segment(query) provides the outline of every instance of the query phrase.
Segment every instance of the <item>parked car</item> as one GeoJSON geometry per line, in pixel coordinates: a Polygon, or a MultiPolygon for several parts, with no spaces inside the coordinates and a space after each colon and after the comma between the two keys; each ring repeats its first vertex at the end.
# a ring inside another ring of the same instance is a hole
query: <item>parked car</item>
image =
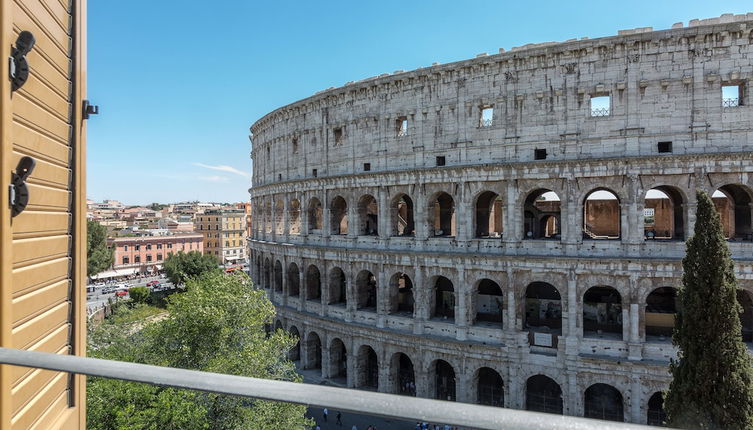
{"type": "Polygon", "coordinates": [[[155,280],[154,280],[147,283],[146,282],[146,287],[151,288],[155,288],[160,286],[161,285],[159,281],[155,280]]]}
{"type": "Polygon", "coordinates": [[[127,295],[128,295],[128,290],[119,290],[115,292],[115,296],[118,297],[123,297],[127,295]]]}

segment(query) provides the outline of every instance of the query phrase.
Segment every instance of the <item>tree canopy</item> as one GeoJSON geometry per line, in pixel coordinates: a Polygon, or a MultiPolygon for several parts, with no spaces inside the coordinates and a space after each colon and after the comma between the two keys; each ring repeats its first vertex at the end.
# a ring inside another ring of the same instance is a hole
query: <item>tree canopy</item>
{"type": "Polygon", "coordinates": [[[114,261],[114,254],[113,250],[107,246],[107,228],[94,221],[87,221],[87,273],[89,277],[93,276],[111,267],[114,261]]]}
{"type": "Polygon", "coordinates": [[[174,254],[170,254],[165,260],[163,265],[166,276],[174,285],[182,285],[190,278],[196,278],[207,272],[219,270],[217,257],[196,251],[192,251],[187,253],[181,252],[174,254]]]}
{"type": "Polygon", "coordinates": [[[677,313],[672,342],[679,348],[677,360],[671,360],[670,371],[673,377],[665,402],[669,426],[696,429],[753,429],[753,373],[750,356],[741,336],[740,314],[743,310],[737,300],[737,286],[727,242],[724,238],[720,217],[710,197],[705,192],[698,192],[696,221],[694,234],[687,242],[686,256],[683,260],[683,282],[678,294],[680,305],[677,313]]]}
{"type": "MultiPolygon", "coordinates": [[[[150,319],[143,305],[132,308],[121,307],[116,314],[90,333],[89,355],[101,358],[279,380],[301,381],[292,362],[287,359],[287,352],[298,341],[282,330],[267,335],[263,327],[273,321],[274,308],[262,291],[253,289],[249,280],[245,275],[210,272],[199,278],[189,278],[187,292],[171,296],[166,313],[150,319]]],[[[183,390],[101,378],[89,378],[87,392],[88,427],[95,430],[176,429],[308,429],[312,423],[304,417],[305,406],[183,390]]]]}

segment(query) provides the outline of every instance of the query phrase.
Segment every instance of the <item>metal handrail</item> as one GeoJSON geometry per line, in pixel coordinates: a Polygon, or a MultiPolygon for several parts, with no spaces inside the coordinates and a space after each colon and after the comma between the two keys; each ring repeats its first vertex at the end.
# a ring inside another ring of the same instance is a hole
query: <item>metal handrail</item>
{"type": "Polygon", "coordinates": [[[739,106],[739,98],[726,98],[722,100],[722,106],[725,107],[735,107],[739,106]]]}
{"type": "Polygon", "coordinates": [[[506,428],[526,430],[562,429],[599,430],[606,428],[619,430],[648,429],[646,426],[559,415],[412,397],[340,388],[238,376],[133,363],[5,348],[0,348],[0,364],[5,364],[58,371],[179,388],[315,406],[380,417],[445,423],[479,429],[495,429],[506,428]]]}
{"type": "Polygon", "coordinates": [[[608,108],[594,108],[592,109],[591,110],[591,116],[594,117],[602,117],[609,116],[610,114],[610,109],[608,108]]]}

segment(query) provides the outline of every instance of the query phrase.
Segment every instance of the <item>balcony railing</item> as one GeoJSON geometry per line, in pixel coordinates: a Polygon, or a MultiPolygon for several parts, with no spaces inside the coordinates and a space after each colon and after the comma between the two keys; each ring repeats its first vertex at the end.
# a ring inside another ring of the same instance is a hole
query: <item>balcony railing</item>
{"type": "Polygon", "coordinates": [[[595,109],[591,109],[591,116],[594,117],[605,117],[610,115],[610,109],[608,108],[593,108],[595,109]]]}
{"type": "Polygon", "coordinates": [[[739,106],[739,98],[726,98],[722,100],[722,106],[725,107],[735,107],[739,106]]]}
{"type": "Polygon", "coordinates": [[[558,429],[597,430],[606,428],[618,430],[645,429],[650,427],[632,424],[602,421],[584,418],[428,399],[316,385],[303,385],[298,383],[262,379],[115,361],[4,348],[0,348],[0,364],[5,364],[58,371],[165,386],[276,401],[280,401],[327,408],[368,415],[417,421],[439,422],[479,429],[497,429],[504,428],[528,430],[558,429]]]}
{"type": "Polygon", "coordinates": [[[480,122],[479,127],[482,128],[491,127],[493,123],[493,120],[491,119],[482,119],[480,122]]]}
{"type": "Polygon", "coordinates": [[[403,128],[399,128],[397,131],[397,137],[403,137],[408,135],[408,130],[403,128]]]}

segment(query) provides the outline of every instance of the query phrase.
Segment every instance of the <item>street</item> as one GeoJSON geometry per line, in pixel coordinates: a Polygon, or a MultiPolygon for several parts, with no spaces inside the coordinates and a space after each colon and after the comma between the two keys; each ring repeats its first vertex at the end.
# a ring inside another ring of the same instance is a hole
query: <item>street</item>
{"type": "Polygon", "coordinates": [[[87,287],[95,286],[95,291],[87,293],[87,307],[93,310],[97,309],[105,305],[109,299],[115,299],[115,292],[104,294],[102,292],[104,288],[116,285],[127,285],[128,287],[145,286],[147,282],[154,281],[154,280],[159,281],[161,285],[157,290],[168,289],[174,288],[173,284],[168,281],[163,275],[154,276],[129,280],[125,280],[117,282],[111,282],[107,284],[91,284],[87,287]]]}

